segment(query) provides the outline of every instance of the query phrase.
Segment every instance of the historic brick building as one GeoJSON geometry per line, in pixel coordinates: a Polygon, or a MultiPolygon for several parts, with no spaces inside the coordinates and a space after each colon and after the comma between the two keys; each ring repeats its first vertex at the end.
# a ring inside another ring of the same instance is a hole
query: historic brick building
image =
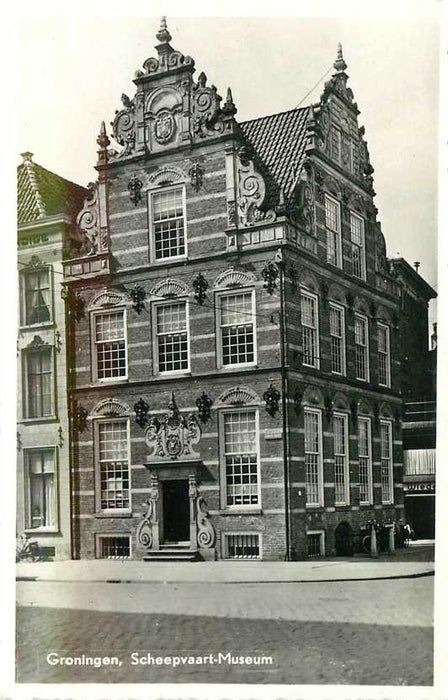
{"type": "Polygon", "coordinates": [[[194,81],[194,60],[173,49],[164,19],[158,34],[157,58],[149,58],[135,75],[135,97],[122,96],[123,108],[114,116],[112,144],[103,125],[98,140],[98,182],[91,188],[78,221],[84,236],[83,246],[64,265],[68,292],[71,376],[73,516],[73,557],[176,557],[289,559],[351,551],[353,536],[367,520],[399,520],[403,514],[399,328],[401,289],[387,262],[385,240],[377,221],[369,153],[339,46],[334,72],[317,104],[239,123],[230,88],[224,101],[202,72],[194,81]]]}
{"type": "Polygon", "coordinates": [[[415,270],[402,258],[392,259],[391,264],[401,288],[401,315],[400,336],[403,408],[403,464],[404,517],[413,529],[417,539],[434,538],[435,534],[436,451],[436,392],[437,336],[435,323],[430,348],[428,334],[428,302],[437,296],[435,291],[418,273],[418,262],[415,270]]]}
{"type": "Polygon", "coordinates": [[[69,239],[76,234],[75,219],[86,194],[86,189],[64,179],[33,162],[31,153],[22,153],[23,162],[18,168],[17,176],[19,292],[20,309],[18,347],[17,486],[17,531],[19,535],[25,532],[38,542],[45,553],[58,559],[68,558],[71,554],[70,529],[69,437],[66,377],[66,334],[65,305],[61,296],[63,274],[62,259],[69,249],[69,239]]]}

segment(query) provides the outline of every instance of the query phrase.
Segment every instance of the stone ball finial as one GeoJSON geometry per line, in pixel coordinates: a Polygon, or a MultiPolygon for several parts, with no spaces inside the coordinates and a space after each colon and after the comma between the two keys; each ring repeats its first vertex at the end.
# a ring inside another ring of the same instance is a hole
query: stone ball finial
{"type": "Polygon", "coordinates": [[[172,36],[170,34],[168,30],[165,16],[162,16],[159,30],[156,35],[157,40],[162,43],[168,43],[172,40],[172,36]]]}
{"type": "Polygon", "coordinates": [[[342,47],[341,43],[338,43],[337,56],[336,60],[333,65],[336,70],[340,72],[344,71],[347,67],[347,65],[344,60],[343,56],[342,47]]]}
{"type": "Polygon", "coordinates": [[[34,154],[31,152],[27,151],[20,154],[23,159],[23,163],[29,162],[33,162],[32,159],[34,154]]]}

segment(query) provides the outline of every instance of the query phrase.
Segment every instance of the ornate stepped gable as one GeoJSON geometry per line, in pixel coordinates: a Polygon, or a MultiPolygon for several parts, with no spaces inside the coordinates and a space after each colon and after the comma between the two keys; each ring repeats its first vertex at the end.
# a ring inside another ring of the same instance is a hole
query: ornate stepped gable
{"type": "Polygon", "coordinates": [[[110,154],[111,160],[121,159],[142,153],[156,153],[165,148],[174,148],[185,143],[197,143],[207,139],[233,130],[235,124],[234,117],[236,110],[229,87],[224,105],[214,85],[207,86],[207,76],[202,72],[195,83],[193,79],[195,68],[194,60],[189,56],[185,56],[170,45],[171,37],[166,25],[166,19],[162,17],[160,29],[156,36],[159,43],[156,47],[158,58],[151,57],[144,62],[143,69],[135,72],[134,83],[138,87],[132,100],[126,94],[122,95],[123,108],[116,113],[112,126],[114,139],[122,148],[120,152],[110,154]]]}

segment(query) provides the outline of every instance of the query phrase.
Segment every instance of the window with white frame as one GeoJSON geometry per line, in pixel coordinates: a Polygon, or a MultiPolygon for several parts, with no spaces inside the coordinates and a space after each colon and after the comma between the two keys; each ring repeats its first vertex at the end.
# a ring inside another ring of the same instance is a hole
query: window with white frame
{"type": "Polygon", "coordinates": [[[381,479],[382,503],[393,503],[393,472],[392,449],[392,423],[383,419],[380,423],[381,449],[381,479]]]}
{"type": "Polygon", "coordinates": [[[183,186],[161,190],[150,194],[151,227],[152,233],[152,260],[163,260],[169,258],[178,258],[186,255],[185,212],[185,194],[183,186]]]}
{"type": "Polygon", "coordinates": [[[54,370],[53,349],[49,346],[45,346],[34,350],[27,351],[25,355],[26,379],[26,404],[27,408],[26,413],[26,418],[36,418],[49,417],[54,415],[54,370]]]}
{"type": "Polygon", "coordinates": [[[310,367],[319,368],[319,332],[318,309],[318,297],[303,290],[301,292],[301,314],[302,336],[303,360],[303,364],[310,367]]]}
{"type": "Polygon", "coordinates": [[[94,362],[94,374],[96,379],[101,380],[126,379],[127,373],[125,311],[124,309],[93,313],[94,362]]]}
{"type": "Polygon", "coordinates": [[[51,290],[50,271],[49,266],[22,272],[23,298],[24,309],[23,307],[22,322],[26,325],[31,325],[42,324],[50,322],[52,318],[51,290]]]}
{"type": "Polygon", "coordinates": [[[360,380],[369,381],[369,359],[368,355],[369,351],[368,326],[368,318],[359,314],[355,314],[355,358],[356,378],[360,380]]]}
{"type": "Polygon", "coordinates": [[[259,533],[224,533],[224,557],[227,559],[261,559],[261,554],[260,537],[259,533]]]}
{"type": "Polygon", "coordinates": [[[323,556],[325,555],[324,532],[322,531],[307,531],[307,554],[310,558],[323,556]]]}
{"type": "Polygon", "coordinates": [[[186,300],[154,305],[155,317],[157,372],[162,373],[189,371],[189,344],[188,313],[186,300]]]}
{"type": "Polygon", "coordinates": [[[225,411],[221,417],[221,451],[224,469],[225,503],[226,507],[239,506],[255,506],[260,504],[259,473],[259,455],[258,416],[255,410],[246,410],[242,409],[237,411],[225,411]]]}
{"type": "Polygon", "coordinates": [[[25,471],[25,477],[26,529],[35,529],[44,528],[55,529],[58,524],[57,519],[56,451],[55,447],[24,449],[25,471]]]}
{"type": "Polygon", "coordinates": [[[351,211],[350,213],[350,229],[352,253],[352,265],[353,275],[358,278],[365,280],[366,276],[365,265],[365,244],[364,219],[351,211]]]}
{"type": "Polygon", "coordinates": [[[129,444],[129,427],[127,418],[118,420],[99,421],[97,425],[98,455],[100,490],[100,510],[128,510],[130,506],[129,444]]]}
{"type": "Polygon", "coordinates": [[[372,468],[371,428],[370,418],[366,417],[358,417],[358,433],[359,437],[358,442],[359,464],[360,498],[360,504],[366,504],[372,503],[373,497],[372,468]]]}
{"type": "Polygon", "coordinates": [[[306,505],[322,505],[322,434],[321,411],[312,409],[304,409],[305,439],[305,464],[306,486],[306,505]]]}
{"type": "Polygon", "coordinates": [[[379,322],[377,325],[378,341],[378,383],[383,386],[390,387],[391,380],[390,375],[390,330],[388,326],[379,322]]]}
{"type": "Polygon", "coordinates": [[[334,435],[334,468],[335,490],[335,503],[339,505],[344,505],[349,503],[349,465],[348,442],[348,418],[347,414],[337,414],[335,413],[333,417],[334,435]]]}
{"type": "Polygon", "coordinates": [[[338,267],[342,267],[342,252],[341,231],[340,208],[340,203],[329,196],[325,194],[325,222],[327,233],[327,261],[332,264],[338,267]]]}
{"type": "Polygon", "coordinates": [[[255,299],[254,290],[218,295],[217,302],[219,318],[220,352],[220,366],[247,364],[253,364],[256,360],[255,333],[255,312],[254,303],[255,299]]]}
{"type": "Polygon", "coordinates": [[[330,330],[331,352],[331,371],[338,374],[345,375],[345,312],[343,307],[334,303],[330,303],[330,330]]]}
{"type": "Polygon", "coordinates": [[[110,559],[122,559],[130,557],[130,535],[98,535],[98,543],[97,558],[110,559]]]}

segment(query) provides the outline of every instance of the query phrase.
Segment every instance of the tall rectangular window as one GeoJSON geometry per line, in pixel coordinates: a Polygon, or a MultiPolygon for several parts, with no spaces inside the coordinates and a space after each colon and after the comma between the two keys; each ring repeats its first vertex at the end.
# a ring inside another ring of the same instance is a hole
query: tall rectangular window
{"type": "Polygon", "coordinates": [[[103,312],[93,315],[94,333],[94,351],[95,359],[96,379],[101,380],[122,379],[127,377],[125,322],[125,311],[123,310],[103,312]]]}
{"type": "Polygon", "coordinates": [[[319,368],[319,335],[318,312],[318,297],[303,291],[301,293],[301,314],[302,336],[303,360],[303,364],[312,367],[319,368]]]}
{"type": "Polygon", "coordinates": [[[151,202],[152,222],[153,250],[153,258],[156,260],[162,260],[167,258],[180,257],[186,255],[185,218],[184,191],[182,187],[164,190],[152,194],[151,202]]]}
{"type": "Polygon", "coordinates": [[[46,267],[23,273],[24,311],[24,321],[25,325],[43,324],[51,321],[52,314],[51,303],[50,268],[46,267]]]}
{"type": "Polygon", "coordinates": [[[322,505],[322,441],[321,412],[316,410],[305,409],[304,413],[305,435],[305,461],[306,483],[306,501],[307,505],[322,505]]]}
{"type": "Polygon", "coordinates": [[[331,351],[331,372],[343,375],[345,374],[345,319],[344,308],[331,302],[330,305],[330,329],[331,351]]]}
{"type": "Polygon", "coordinates": [[[372,463],[371,440],[371,427],[369,418],[362,417],[358,419],[358,430],[359,438],[358,442],[359,462],[360,498],[361,504],[368,504],[372,502],[373,497],[372,486],[372,463]]]}
{"type": "Polygon", "coordinates": [[[349,503],[349,466],[348,443],[348,420],[346,414],[334,414],[333,420],[334,424],[334,466],[335,488],[335,503],[340,505],[349,503]]]}
{"type": "Polygon", "coordinates": [[[55,479],[55,447],[24,450],[25,464],[26,512],[26,529],[49,528],[55,528],[57,524],[57,499],[55,479]]]}
{"type": "Polygon", "coordinates": [[[393,503],[393,474],[392,451],[392,425],[390,421],[381,421],[380,425],[381,437],[381,477],[382,503],[393,503]]]}
{"type": "Polygon", "coordinates": [[[367,317],[360,315],[355,315],[355,351],[356,373],[356,378],[360,380],[367,381],[369,380],[369,362],[368,355],[369,351],[368,328],[368,321],[367,317]]]}
{"type": "Polygon", "coordinates": [[[187,306],[185,301],[155,305],[156,325],[156,349],[158,361],[158,371],[161,373],[168,372],[187,371],[189,367],[189,341],[187,311],[187,306]]]}
{"type": "Polygon", "coordinates": [[[333,125],[331,127],[331,157],[335,160],[339,162],[341,158],[341,130],[333,125]]]}
{"type": "Polygon", "coordinates": [[[255,326],[254,303],[254,291],[248,291],[218,296],[218,303],[219,323],[221,362],[223,366],[255,363],[255,326]]]}
{"type": "Polygon", "coordinates": [[[325,195],[325,222],[327,233],[327,261],[332,264],[338,267],[342,267],[342,252],[341,231],[340,208],[340,204],[338,202],[327,195],[325,195]]]}
{"type": "Polygon", "coordinates": [[[378,339],[378,383],[383,386],[390,387],[391,382],[390,373],[390,331],[388,326],[378,323],[377,327],[378,339]]]}
{"type": "Polygon", "coordinates": [[[54,390],[53,367],[53,355],[51,347],[45,347],[38,350],[29,351],[26,355],[27,391],[27,418],[33,418],[47,417],[54,414],[54,390]]]}
{"type": "Polygon", "coordinates": [[[104,421],[98,422],[98,452],[100,487],[100,504],[101,510],[117,510],[130,508],[129,446],[128,425],[128,420],[104,421]]]}
{"type": "Polygon", "coordinates": [[[364,223],[364,219],[350,211],[350,227],[351,239],[353,275],[358,278],[365,280],[366,276],[365,267],[365,244],[364,223]]]}
{"type": "Polygon", "coordinates": [[[225,502],[227,506],[254,506],[259,504],[259,453],[257,416],[255,410],[242,410],[224,413],[222,417],[222,449],[225,466],[225,502]]]}

